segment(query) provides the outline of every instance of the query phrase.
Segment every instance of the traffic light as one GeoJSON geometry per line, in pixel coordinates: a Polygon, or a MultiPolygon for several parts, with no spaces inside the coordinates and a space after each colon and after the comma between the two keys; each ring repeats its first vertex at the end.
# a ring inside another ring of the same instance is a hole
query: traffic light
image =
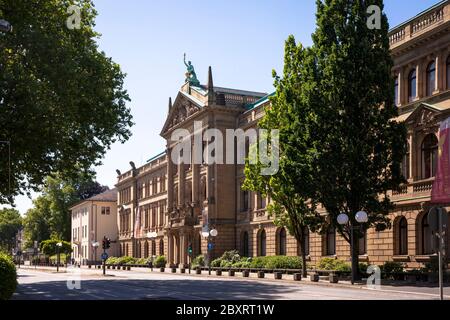
{"type": "Polygon", "coordinates": [[[193,244],[189,243],[188,248],[188,254],[191,255],[192,255],[193,249],[192,250],[192,245],[193,244]]]}
{"type": "Polygon", "coordinates": [[[102,241],[102,248],[105,250],[110,248],[110,246],[111,240],[105,236],[102,241]]]}

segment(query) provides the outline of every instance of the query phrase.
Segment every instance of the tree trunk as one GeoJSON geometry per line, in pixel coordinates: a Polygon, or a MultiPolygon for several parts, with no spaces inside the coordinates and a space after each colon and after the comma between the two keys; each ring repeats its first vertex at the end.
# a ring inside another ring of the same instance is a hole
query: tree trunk
{"type": "Polygon", "coordinates": [[[303,229],[301,229],[300,232],[298,242],[300,246],[301,255],[302,263],[302,277],[307,277],[307,273],[306,256],[306,252],[305,248],[306,246],[306,242],[305,233],[303,229]]]}
{"type": "Polygon", "coordinates": [[[352,283],[359,280],[359,240],[357,231],[355,232],[354,228],[356,227],[352,226],[351,225],[352,230],[351,231],[351,238],[350,236],[351,244],[351,259],[352,279],[352,283]]]}

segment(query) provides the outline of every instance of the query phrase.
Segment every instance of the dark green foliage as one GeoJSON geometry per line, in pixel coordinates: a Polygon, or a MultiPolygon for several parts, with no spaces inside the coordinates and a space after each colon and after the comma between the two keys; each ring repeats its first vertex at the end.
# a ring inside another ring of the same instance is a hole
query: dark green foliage
{"type": "Polygon", "coordinates": [[[59,249],[59,253],[62,253],[69,254],[72,252],[71,243],[63,240],[53,239],[48,239],[50,240],[45,240],[40,243],[40,248],[41,252],[48,256],[52,256],[56,254],[57,254],[58,250],[57,247],[57,243],[61,242],[63,244],[62,245],[59,249]]]}
{"type": "MultiPolygon", "coordinates": [[[[120,141],[125,142],[131,135],[129,128],[133,123],[130,110],[125,104],[130,100],[124,86],[125,75],[121,72],[120,66],[99,49],[96,42],[100,35],[94,31],[96,13],[92,0],[0,0],[0,17],[10,22],[13,26],[13,32],[0,35],[0,124],[0,141],[10,141],[11,151],[11,184],[9,188],[8,177],[9,170],[0,170],[0,203],[12,202],[15,195],[32,189],[36,190],[47,176],[53,172],[63,172],[65,177],[75,177],[80,169],[87,170],[99,162],[113,142],[120,141]],[[65,24],[69,16],[67,12],[68,7],[76,3],[81,9],[81,29],[70,30],[65,24]]],[[[0,168],[8,169],[8,146],[0,143],[0,168]]]]}
{"type": "Polygon", "coordinates": [[[205,259],[203,255],[199,255],[193,259],[191,264],[193,268],[200,267],[204,267],[205,265],[205,259]]]}
{"type": "Polygon", "coordinates": [[[7,300],[11,298],[16,289],[17,285],[17,275],[15,266],[10,256],[0,252],[0,300],[7,300]]]}
{"type": "Polygon", "coordinates": [[[387,274],[387,275],[394,274],[399,274],[404,272],[404,268],[405,268],[403,263],[397,262],[387,261],[381,266],[380,267],[381,272],[387,274]]]}
{"type": "Polygon", "coordinates": [[[4,209],[0,209],[0,250],[3,249],[9,252],[14,246],[15,238],[17,233],[22,226],[22,219],[19,212],[14,209],[2,208],[4,209]]]}
{"type": "Polygon", "coordinates": [[[167,262],[166,258],[164,257],[166,256],[158,256],[155,260],[155,267],[159,268],[164,267],[165,267],[165,266],[167,262]]]}

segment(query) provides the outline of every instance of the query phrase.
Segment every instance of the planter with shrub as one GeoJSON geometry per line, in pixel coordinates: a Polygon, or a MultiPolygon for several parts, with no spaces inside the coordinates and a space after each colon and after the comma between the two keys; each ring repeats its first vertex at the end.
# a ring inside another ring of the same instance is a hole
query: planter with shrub
{"type": "Polygon", "coordinates": [[[158,256],[157,258],[156,256],[155,262],[154,260],[155,266],[156,268],[160,268],[165,267],[167,262],[165,256],[158,256]]]}

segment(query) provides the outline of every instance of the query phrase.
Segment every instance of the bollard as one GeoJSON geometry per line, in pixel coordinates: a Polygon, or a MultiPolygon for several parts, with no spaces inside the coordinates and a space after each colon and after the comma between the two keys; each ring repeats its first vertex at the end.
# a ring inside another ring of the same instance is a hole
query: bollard
{"type": "Polygon", "coordinates": [[[196,268],[196,274],[200,275],[202,272],[201,268],[196,268]]]}
{"type": "Polygon", "coordinates": [[[332,283],[338,283],[338,276],[336,274],[332,273],[330,273],[329,276],[329,282],[332,283]]]}
{"type": "Polygon", "coordinates": [[[310,277],[310,281],[313,282],[318,282],[319,280],[319,274],[315,273],[313,274],[311,274],[310,277]]]}
{"type": "Polygon", "coordinates": [[[160,272],[165,272],[165,268],[164,267],[160,267],[160,272]]]}
{"type": "Polygon", "coordinates": [[[302,277],[301,273],[294,273],[293,276],[293,280],[296,281],[301,281],[302,277]]]}
{"type": "Polygon", "coordinates": [[[242,272],[242,276],[245,277],[249,277],[249,270],[243,270],[242,272]]]}
{"type": "Polygon", "coordinates": [[[217,271],[216,269],[216,276],[221,276],[222,274],[222,270],[218,269],[217,271]]]}
{"type": "Polygon", "coordinates": [[[177,269],[174,267],[172,267],[171,270],[172,273],[176,273],[177,269]]]}
{"type": "Polygon", "coordinates": [[[260,278],[264,278],[265,276],[265,275],[264,271],[258,271],[257,273],[257,277],[260,278]]]}
{"type": "Polygon", "coordinates": [[[282,280],[282,273],[280,272],[274,272],[274,279],[280,280],[281,278],[282,280]]]}
{"type": "Polygon", "coordinates": [[[231,276],[235,276],[235,270],[229,270],[228,275],[231,276]]]}
{"type": "Polygon", "coordinates": [[[180,273],[184,274],[185,272],[185,268],[180,268],[180,273]]]}

